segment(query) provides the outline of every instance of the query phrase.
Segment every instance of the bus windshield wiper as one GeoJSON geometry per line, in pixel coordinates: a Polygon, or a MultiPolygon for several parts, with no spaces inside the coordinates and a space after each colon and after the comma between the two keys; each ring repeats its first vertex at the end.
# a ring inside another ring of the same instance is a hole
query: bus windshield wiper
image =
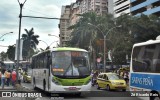
{"type": "Polygon", "coordinates": [[[64,73],[63,76],[65,76],[68,71],[70,67],[73,67],[71,66],[72,62],[71,62],[64,73]]]}

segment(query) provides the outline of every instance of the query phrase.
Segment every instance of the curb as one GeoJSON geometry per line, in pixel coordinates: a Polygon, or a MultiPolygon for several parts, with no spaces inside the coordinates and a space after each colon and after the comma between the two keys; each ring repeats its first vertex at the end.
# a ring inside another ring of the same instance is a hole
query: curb
{"type": "MultiPolygon", "coordinates": [[[[34,91],[30,89],[20,85],[21,84],[16,84],[15,87],[16,90],[19,91],[29,93],[27,92],[32,92],[34,91]]],[[[25,97],[25,100],[36,100],[36,98],[29,97],[25,97]]]]}

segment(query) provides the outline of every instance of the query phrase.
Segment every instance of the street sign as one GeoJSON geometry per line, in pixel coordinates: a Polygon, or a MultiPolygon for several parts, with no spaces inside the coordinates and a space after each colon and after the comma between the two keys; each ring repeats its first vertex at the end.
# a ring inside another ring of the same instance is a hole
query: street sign
{"type": "MultiPolygon", "coordinates": [[[[23,60],[22,55],[22,50],[23,44],[23,40],[20,40],[20,51],[18,52],[20,52],[19,56],[19,60],[23,60]]],[[[18,46],[18,40],[16,40],[16,45],[15,56],[15,60],[17,60],[17,56],[18,46]]]]}

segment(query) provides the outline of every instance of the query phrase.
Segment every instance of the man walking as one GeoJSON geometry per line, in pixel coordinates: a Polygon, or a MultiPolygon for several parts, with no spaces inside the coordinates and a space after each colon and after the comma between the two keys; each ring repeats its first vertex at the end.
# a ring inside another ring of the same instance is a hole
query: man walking
{"type": "Polygon", "coordinates": [[[11,77],[12,75],[12,86],[15,86],[16,78],[17,75],[16,74],[15,68],[12,72],[11,77]]]}
{"type": "Polygon", "coordinates": [[[5,81],[5,69],[2,69],[1,76],[1,81],[2,89],[4,89],[5,81]]]}

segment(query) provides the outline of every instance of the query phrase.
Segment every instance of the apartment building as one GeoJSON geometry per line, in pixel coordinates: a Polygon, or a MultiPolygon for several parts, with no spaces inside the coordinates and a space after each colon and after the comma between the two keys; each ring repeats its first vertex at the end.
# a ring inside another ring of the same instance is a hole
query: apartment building
{"type": "Polygon", "coordinates": [[[76,24],[80,18],[81,17],[76,15],[79,14],[80,14],[80,10],[79,7],[80,9],[79,4],[77,1],[76,3],[72,3],[71,5],[70,12],[70,26],[76,24]]]}
{"type": "Polygon", "coordinates": [[[143,14],[147,15],[154,14],[160,16],[160,0],[114,0],[114,17],[117,17],[124,13],[134,15],[132,16],[137,16],[143,14]]]}
{"type": "Polygon", "coordinates": [[[113,1],[111,0],[76,0],[80,3],[79,7],[80,5],[79,10],[80,8],[80,13],[82,14],[90,11],[94,11],[98,14],[108,13],[108,1],[113,1]]]}
{"type": "Polygon", "coordinates": [[[114,0],[113,4],[114,6],[113,10],[114,8],[114,17],[118,17],[122,14],[130,14],[130,0],[114,0]]]}
{"type": "Polygon", "coordinates": [[[70,13],[70,7],[72,6],[68,5],[65,5],[67,6],[62,6],[61,13],[61,19],[59,24],[60,34],[60,46],[66,46],[67,43],[70,39],[70,32],[67,28],[69,27],[70,13]]]}
{"type": "Polygon", "coordinates": [[[70,35],[72,31],[73,30],[67,30],[68,27],[75,24],[79,21],[80,17],[81,16],[77,16],[77,14],[81,14],[86,13],[92,11],[94,11],[99,15],[106,13],[113,13],[113,0],[76,0],[76,2],[71,4],[72,5],[63,6],[62,9],[61,19],[65,19],[66,20],[61,20],[59,25],[60,31],[60,44],[61,46],[65,46],[66,44],[70,39],[70,35]]]}
{"type": "Polygon", "coordinates": [[[160,0],[130,0],[130,7],[131,5],[130,10],[132,15],[135,16],[142,14],[142,13],[146,15],[154,14],[160,16],[160,0]]]}

